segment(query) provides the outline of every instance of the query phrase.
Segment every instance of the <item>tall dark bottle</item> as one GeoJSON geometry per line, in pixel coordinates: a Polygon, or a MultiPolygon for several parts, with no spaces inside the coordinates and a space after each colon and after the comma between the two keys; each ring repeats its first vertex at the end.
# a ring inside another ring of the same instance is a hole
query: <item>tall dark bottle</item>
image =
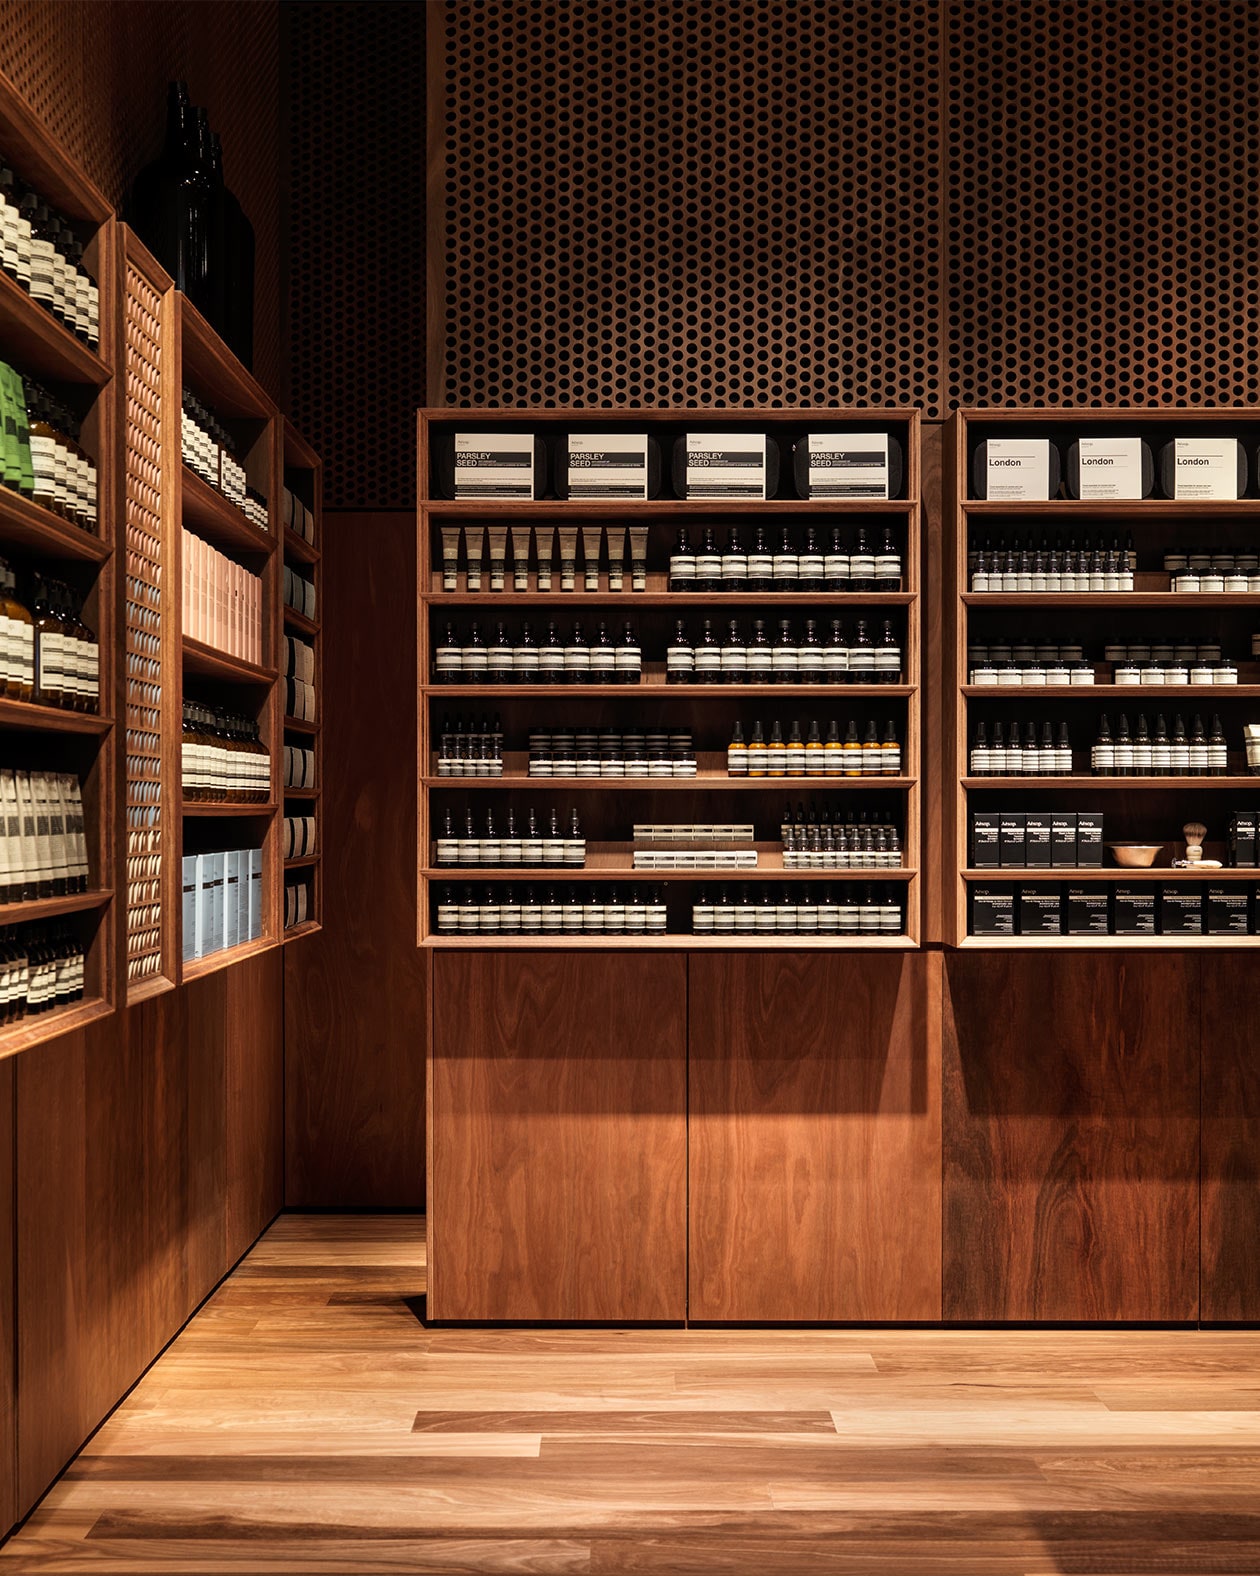
{"type": "Polygon", "coordinates": [[[222,144],[219,135],[211,132],[210,139],[214,183],[219,211],[219,237],[221,268],[221,333],[244,366],[252,369],[254,316],[255,237],[253,226],[246,217],[237,198],[225,183],[222,144]]]}
{"type": "Polygon", "coordinates": [[[197,120],[184,82],[172,82],[168,89],[168,114],[166,140],[162,156],[141,173],[134,185],[129,214],[134,227],[182,292],[195,301],[203,298],[211,222],[209,182],[199,163],[197,120]]]}

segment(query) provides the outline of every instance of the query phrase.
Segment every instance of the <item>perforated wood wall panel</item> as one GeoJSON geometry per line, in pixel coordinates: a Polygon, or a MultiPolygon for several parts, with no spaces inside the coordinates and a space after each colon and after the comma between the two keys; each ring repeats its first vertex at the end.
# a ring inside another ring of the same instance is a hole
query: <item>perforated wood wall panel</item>
{"type": "Polygon", "coordinates": [[[277,0],[110,0],[0,0],[0,67],[115,206],[121,208],[134,175],[159,152],[165,129],[166,84],[173,76],[188,79],[193,102],[207,106],[212,124],[223,137],[226,177],[255,228],[257,249],[255,371],[261,383],[277,395],[281,384],[280,220],[282,151],[279,19],[277,0]]]}
{"type": "Polygon", "coordinates": [[[123,429],[125,564],[125,770],[127,838],[126,869],[126,979],[128,991],[163,972],[162,864],[165,823],[171,811],[163,778],[163,592],[164,548],[162,480],[163,421],[167,420],[162,384],[162,297],[131,262],[126,263],[123,307],[125,402],[123,429]]]}
{"type": "Polygon", "coordinates": [[[940,348],[937,9],[931,0],[870,4],[844,0],[638,0],[632,5],[581,0],[459,0],[445,6],[446,400],[453,404],[852,405],[935,406],[940,348]]]}
{"type": "Polygon", "coordinates": [[[289,237],[290,405],[296,424],[324,461],[324,494],[327,507],[409,507],[414,499],[414,411],[426,404],[425,33],[427,6],[410,4],[301,3],[284,7],[289,86],[291,196],[289,237]]]}
{"type": "Polygon", "coordinates": [[[1252,403],[1260,396],[1256,338],[1260,285],[1260,212],[1256,192],[1260,4],[1239,0],[950,0],[947,111],[950,336],[947,397],[951,405],[1163,405],[1252,403]]]}

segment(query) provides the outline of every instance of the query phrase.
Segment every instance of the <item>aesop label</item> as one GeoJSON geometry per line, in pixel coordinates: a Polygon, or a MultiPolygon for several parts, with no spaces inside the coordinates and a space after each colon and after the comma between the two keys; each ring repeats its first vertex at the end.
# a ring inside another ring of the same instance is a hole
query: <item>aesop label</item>
{"type": "Polygon", "coordinates": [[[888,435],[883,433],[829,434],[809,434],[808,442],[809,464],[808,490],[810,498],[889,497],[888,435]]]}
{"type": "Polygon", "coordinates": [[[454,442],[455,456],[454,481],[456,498],[509,499],[532,500],[534,493],[534,461],[532,441],[528,435],[497,433],[456,433],[454,442]]]}
{"type": "Polygon", "coordinates": [[[648,440],[646,434],[603,434],[584,435],[570,434],[568,441],[568,492],[572,499],[646,499],[648,495],[648,440]]]}
{"type": "Polygon", "coordinates": [[[1080,495],[1082,500],[1141,499],[1143,491],[1141,439],[1136,438],[1103,437],[1079,439],[1080,495]]]}
{"type": "Polygon", "coordinates": [[[729,499],[747,498],[764,500],[766,496],[766,440],[764,434],[726,433],[689,433],[686,440],[686,491],[688,498],[729,499]]]}
{"type": "Polygon", "coordinates": [[[1049,441],[1036,439],[988,439],[986,446],[986,497],[991,500],[1026,501],[1047,501],[1049,496],[1049,441]]]}

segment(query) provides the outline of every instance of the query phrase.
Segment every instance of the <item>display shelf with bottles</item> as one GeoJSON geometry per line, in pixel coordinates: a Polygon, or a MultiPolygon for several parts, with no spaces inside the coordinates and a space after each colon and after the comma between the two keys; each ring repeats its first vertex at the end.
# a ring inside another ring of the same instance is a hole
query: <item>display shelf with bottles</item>
{"type": "Polygon", "coordinates": [[[913,947],[919,943],[920,573],[918,418],[905,410],[422,411],[419,422],[419,939],[423,946],[534,945],[711,946],[710,898],[724,886],[749,897],[738,926],[717,922],[727,947],[766,945],[776,922],[798,947],[913,947]],[[518,891],[573,885],[593,914],[517,932],[518,891]],[[588,839],[580,868],[530,864],[531,827],[542,835],[554,809],[588,839]],[[473,920],[467,904],[438,896],[465,887],[506,895],[507,922],[473,920]],[[472,823],[479,854],[453,867],[438,851],[466,829],[472,823]],[[477,862],[509,825],[527,857],[477,862]],[[641,925],[637,892],[651,890],[653,923],[641,925]],[[643,847],[643,829],[656,826],[663,843],[643,847]]]}
{"type": "Polygon", "coordinates": [[[283,878],[279,821],[283,693],[279,678],[282,631],[280,556],[281,418],[264,391],[187,297],[177,292],[180,424],[178,581],[181,590],[179,730],[183,765],[179,798],[181,881],[186,893],[189,858],[258,852],[261,862],[257,934],[238,926],[194,939],[187,934],[187,897],[181,911],[180,980],[197,978],[279,944],[283,878]]]}
{"type": "Polygon", "coordinates": [[[967,410],[956,414],[947,454],[946,505],[952,528],[946,595],[948,641],[945,914],[947,942],[970,948],[1254,947],[1260,943],[1260,914],[1250,894],[1260,875],[1247,841],[1240,856],[1231,828],[1254,817],[1260,793],[1260,590],[1257,529],[1260,524],[1260,417],[1248,410],[1061,410],[967,410]],[[1067,847],[1075,824],[1090,859],[1077,859],[1067,847]]]}
{"type": "Polygon", "coordinates": [[[301,826],[300,851],[285,859],[284,936],[286,942],[317,932],[322,924],[322,818],[319,802],[323,773],[321,714],[323,689],[322,462],[290,422],[283,422],[283,558],[282,591],[284,628],[294,642],[286,642],[286,667],[309,663],[311,703],[293,686],[294,707],[310,709],[310,717],[294,717],[288,704],[290,681],[300,677],[286,672],[286,711],[282,774],[285,820],[301,826]]]}

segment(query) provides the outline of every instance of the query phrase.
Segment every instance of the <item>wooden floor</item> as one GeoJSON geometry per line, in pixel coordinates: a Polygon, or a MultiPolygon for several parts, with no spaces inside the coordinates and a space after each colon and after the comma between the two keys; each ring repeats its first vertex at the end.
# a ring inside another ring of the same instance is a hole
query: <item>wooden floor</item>
{"type": "Polygon", "coordinates": [[[405,1218],[285,1217],[271,1230],[89,1444],[0,1556],[0,1572],[769,1572],[1036,1576],[1260,1572],[1260,1335],[1248,1333],[425,1330],[409,1302],[424,1290],[422,1222],[405,1218]]]}

